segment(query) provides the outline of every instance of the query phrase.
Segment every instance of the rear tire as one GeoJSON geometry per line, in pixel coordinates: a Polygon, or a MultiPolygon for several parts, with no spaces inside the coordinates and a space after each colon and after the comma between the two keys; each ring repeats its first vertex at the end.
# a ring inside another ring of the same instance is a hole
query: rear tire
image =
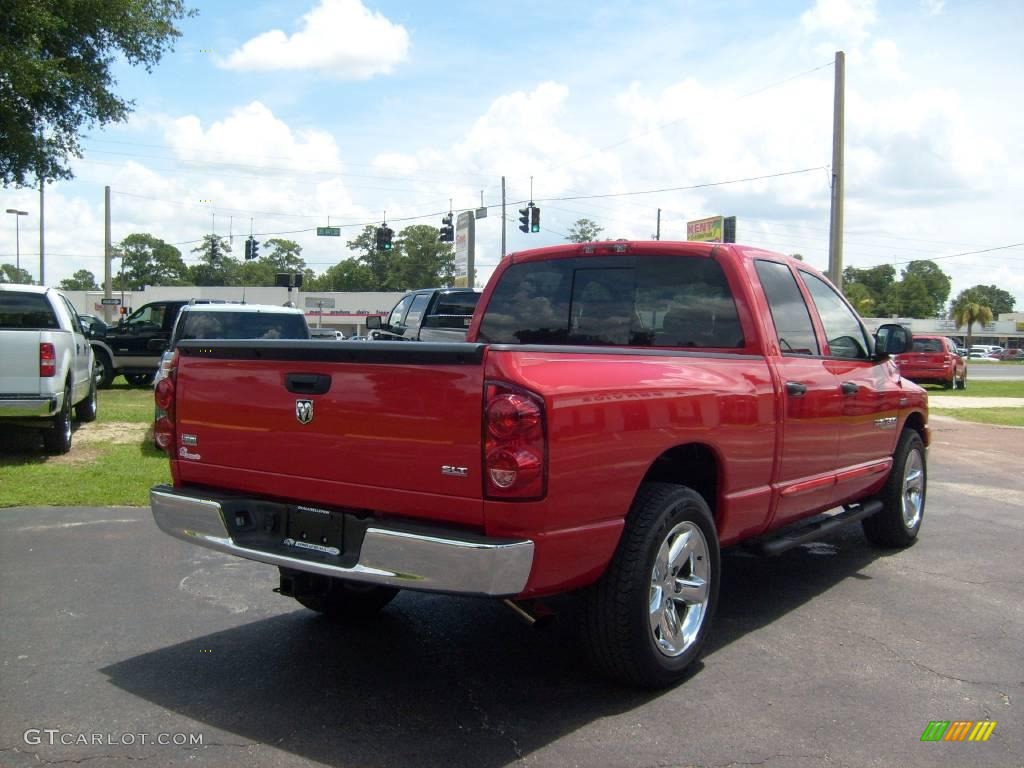
{"type": "Polygon", "coordinates": [[[580,594],[580,632],[583,646],[591,663],[603,673],[626,684],[658,689],[679,682],[698,658],[709,631],[718,598],[720,559],[718,540],[711,513],[703,497],[687,487],[664,483],[649,483],[642,486],[630,510],[617,550],[603,576],[580,594]]]}
{"type": "Polygon", "coordinates": [[[326,590],[321,594],[295,596],[296,601],[305,607],[336,621],[365,619],[377,614],[397,596],[399,590],[395,588],[360,583],[337,578],[330,578],[326,590]]]}
{"type": "Polygon", "coordinates": [[[923,518],[926,498],[927,480],[926,456],[923,443],[917,431],[907,428],[901,436],[893,456],[893,467],[879,498],[883,504],[883,510],[861,521],[866,538],[874,545],[887,548],[905,548],[916,540],[923,518]]]}
{"type": "Polygon", "coordinates": [[[71,404],[72,392],[70,384],[66,384],[63,403],[61,410],[53,419],[52,427],[43,432],[43,440],[45,449],[48,453],[56,455],[69,453],[71,447],[72,439],[71,414],[71,404]]]}
{"type": "Polygon", "coordinates": [[[89,394],[84,400],[75,406],[75,416],[78,421],[85,423],[96,421],[98,410],[97,393],[95,376],[90,383],[89,394]]]}

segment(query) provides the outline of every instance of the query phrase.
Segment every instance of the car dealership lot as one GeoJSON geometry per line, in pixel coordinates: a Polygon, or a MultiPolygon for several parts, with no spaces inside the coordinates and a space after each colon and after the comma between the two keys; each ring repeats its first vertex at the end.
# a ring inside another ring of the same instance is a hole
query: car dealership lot
{"type": "Polygon", "coordinates": [[[548,631],[533,631],[498,603],[403,593],[378,619],[355,629],[335,627],[273,592],[275,570],[186,546],[157,532],[146,508],[21,508],[0,510],[0,664],[0,764],[15,766],[89,758],[87,765],[124,765],[146,756],[148,764],[392,766],[427,765],[850,765],[1023,765],[1024,613],[1020,598],[1024,577],[1024,487],[1017,456],[1024,431],[934,419],[927,518],[919,543],[907,551],[880,555],[855,528],[771,560],[731,553],[726,558],[718,623],[703,661],[685,684],[655,695],[607,685],[578,660],[569,620],[548,631]],[[988,743],[922,743],[919,738],[930,720],[997,720],[988,743]],[[202,746],[173,743],[200,735],[202,746]]]}

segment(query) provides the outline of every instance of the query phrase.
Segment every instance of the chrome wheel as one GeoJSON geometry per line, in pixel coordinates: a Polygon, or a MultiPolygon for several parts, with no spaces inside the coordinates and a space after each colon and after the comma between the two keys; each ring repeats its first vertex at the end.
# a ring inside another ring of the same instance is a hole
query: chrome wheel
{"type": "Polygon", "coordinates": [[[915,528],[921,520],[923,507],[924,483],[924,464],[922,456],[918,449],[913,449],[907,457],[904,467],[902,486],[902,516],[904,524],[909,530],[915,528]]]}
{"type": "Polygon", "coordinates": [[[699,527],[690,521],[678,523],[667,535],[658,551],[651,574],[649,612],[650,629],[657,648],[662,654],[672,657],[681,655],[695,642],[706,615],[709,599],[710,568],[711,564],[707,542],[699,527]]]}

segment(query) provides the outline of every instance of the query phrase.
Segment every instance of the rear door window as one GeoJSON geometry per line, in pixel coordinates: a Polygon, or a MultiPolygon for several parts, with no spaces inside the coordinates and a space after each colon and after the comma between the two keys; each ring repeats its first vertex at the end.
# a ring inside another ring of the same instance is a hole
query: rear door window
{"type": "Polygon", "coordinates": [[[716,348],[741,348],[744,342],[735,304],[722,269],[712,258],[688,256],[648,257],[613,256],[571,258],[513,265],[503,275],[490,300],[479,333],[480,340],[503,343],[716,348]]]}
{"type": "Polygon", "coordinates": [[[431,294],[425,293],[416,295],[412,303],[404,320],[403,326],[415,328],[419,326],[424,313],[431,298],[431,294]]]}

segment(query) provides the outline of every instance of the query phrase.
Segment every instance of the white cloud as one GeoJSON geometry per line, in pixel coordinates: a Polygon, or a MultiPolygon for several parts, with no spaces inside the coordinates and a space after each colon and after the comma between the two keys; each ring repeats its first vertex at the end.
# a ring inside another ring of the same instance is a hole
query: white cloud
{"type": "Polygon", "coordinates": [[[326,168],[337,169],[341,164],[338,148],[332,136],[325,131],[311,130],[294,131],[258,100],[243,107],[236,108],[225,118],[204,129],[199,118],[191,115],[172,120],[165,128],[165,141],[181,161],[200,164],[212,162],[285,169],[289,171],[315,170],[326,168]]]}
{"type": "Polygon", "coordinates": [[[812,33],[821,32],[854,42],[858,42],[866,37],[868,28],[877,22],[876,4],[874,0],[815,0],[815,6],[801,15],[801,24],[805,30],[812,33]]]}
{"type": "Polygon", "coordinates": [[[320,4],[302,17],[301,28],[290,36],[277,29],[263,33],[249,40],[218,64],[227,69],[258,71],[289,70],[317,70],[338,79],[366,79],[378,74],[386,74],[408,57],[409,37],[404,27],[390,21],[380,13],[371,11],[358,0],[321,0],[320,4]]]}
{"type": "Polygon", "coordinates": [[[920,0],[919,4],[928,16],[935,16],[940,14],[944,11],[945,0],[920,0]]]}

